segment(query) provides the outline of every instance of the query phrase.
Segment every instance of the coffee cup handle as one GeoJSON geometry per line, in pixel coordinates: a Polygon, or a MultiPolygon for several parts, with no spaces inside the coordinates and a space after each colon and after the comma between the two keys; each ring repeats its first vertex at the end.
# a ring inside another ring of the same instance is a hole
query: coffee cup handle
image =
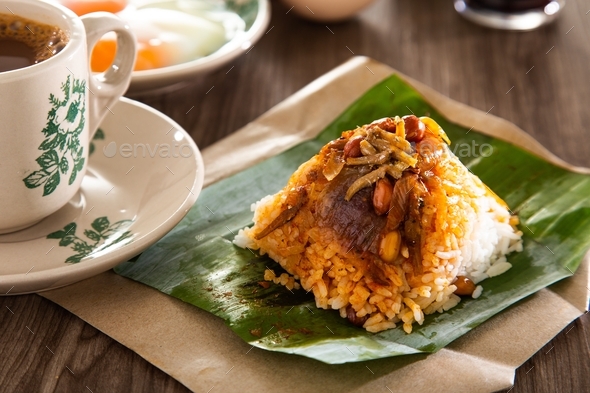
{"type": "Polygon", "coordinates": [[[115,32],[117,36],[117,50],[113,64],[104,72],[94,76],[90,69],[88,78],[89,92],[89,139],[91,140],[103,119],[122,95],[126,92],[130,82],[136,55],[136,41],[134,35],[126,23],[112,14],[105,12],[97,12],[82,16],[81,19],[85,27],[88,52],[89,58],[93,48],[103,35],[109,32],[115,32]]]}

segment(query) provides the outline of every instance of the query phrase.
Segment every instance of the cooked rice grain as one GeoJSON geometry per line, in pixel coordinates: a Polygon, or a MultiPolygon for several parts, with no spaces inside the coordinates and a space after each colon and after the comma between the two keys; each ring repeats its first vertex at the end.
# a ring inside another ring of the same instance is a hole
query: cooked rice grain
{"type": "MultiPolygon", "coordinates": [[[[388,283],[376,282],[368,272],[370,267],[356,250],[347,250],[338,241],[338,234],[331,230],[318,228],[309,205],[302,207],[294,218],[260,240],[255,240],[255,234],[268,225],[280,214],[280,207],[286,200],[288,191],[297,185],[305,183],[307,174],[317,163],[317,156],[301,166],[284,189],[275,195],[266,197],[252,205],[254,226],[240,230],[234,241],[236,245],[257,250],[262,254],[267,254],[281,265],[290,275],[282,274],[278,277],[267,269],[264,278],[292,289],[298,286],[292,276],[298,277],[303,290],[313,292],[318,308],[339,310],[340,316],[347,317],[347,308],[352,307],[358,318],[368,317],[362,326],[372,333],[392,328],[401,322],[405,331],[411,333],[413,323],[423,324],[425,315],[448,310],[458,304],[461,299],[453,293],[456,288],[453,282],[458,275],[465,276],[478,283],[487,278],[503,273],[511,267],[504,256],[510,252],[522,250],[521,232],[515,229],[513,218],[507,208],[447,149],[438,168],[442,180],[439,188],[428,191],[421,219],[424,232],[422,250],[422,272],[416,272],[408,259],[408,248],[402,249],[396,263],[382,267],[388,278],[388,283]]],[[[480,296],[483,288],[478,285],[472,297],[480,296]]],[[[313,186],[320,189],[323,183],[319,182],[313,186]]]]}

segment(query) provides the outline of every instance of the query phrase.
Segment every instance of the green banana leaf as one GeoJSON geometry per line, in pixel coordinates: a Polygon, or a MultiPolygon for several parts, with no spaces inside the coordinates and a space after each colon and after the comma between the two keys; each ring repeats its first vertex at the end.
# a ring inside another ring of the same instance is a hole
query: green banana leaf
{"type": "Polygon", "coordinates": [[[166,236],[136,259],[116,267],[116,272],[217,315],[241,338],[255,347],[301,355],[334,364],[416,353],[428,353],[436,351],[514,303],[557,281],[574,273],[590,243],[590,177],[566,171],[506,142],[467,130],[448,121],[431,107],[416,91],[397,76],[391,76],[369,90],[339,116],[317,137],[206,188],[196,204],[182,222],[166,236]],[[426,316],[423,326],[415,325],[412,334],[407,334],[400,328],[373,334],[351,325],[335,311],[316,309],[312,294],[301,290],[290,291],[277,284],[264,289],[259,283],[267,266],[279,274],[283,271],[277,263],[250,250],[237,248],[231,241],[239,229],[252,224],[250,204],[281,189],[296,168],[315,154],[328,141],[338,137],[341,132],[386,116],[409,114],[409,109],[417,115],[428,114],[444,128],[453,142],[451,147],[463,162],[520,215],[525,251],[508,256],[513,266],[506,274],[485,280],[483,294],[477,300],[467,299],[448,312],[426,316]],[[478,150],[475,157],[463,157],[467,145],[478,150]]]}

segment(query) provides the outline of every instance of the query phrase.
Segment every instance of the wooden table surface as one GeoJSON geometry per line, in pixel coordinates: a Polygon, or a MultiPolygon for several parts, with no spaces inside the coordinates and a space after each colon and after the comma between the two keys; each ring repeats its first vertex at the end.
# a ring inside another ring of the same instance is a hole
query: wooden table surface
{"type": "MultiPolygon", "coordinates": [[[[201,149],[237,130],[321,75],[355,55],[367,55],[385,63],[454,99],[513,122],[528,132],[557,155],[573,164],[590,166],[590,144],[588,140],[590,121],[590,2],[586,0],[569,0],[563,13],[555,24],[530,33],[514,33],[490,30],[468,23],[455,14],[451,0],[396,1],[378,0],[357,18],[349,22],[329,25],[305,22],[280,3],[272,2],[273,12],[268,32],[250,52],[217,72],[175,91],[134,97],[165,113],[189,131],[201,149]]],[[[60,307],[36,295],[0,297],[0,392],[185,392],[186,388],[139,356],[60,307]]],[[[590,315],[586,314],[570,325],[517,370],[514,387],[506,392],[590,392],[590,315]]]]}

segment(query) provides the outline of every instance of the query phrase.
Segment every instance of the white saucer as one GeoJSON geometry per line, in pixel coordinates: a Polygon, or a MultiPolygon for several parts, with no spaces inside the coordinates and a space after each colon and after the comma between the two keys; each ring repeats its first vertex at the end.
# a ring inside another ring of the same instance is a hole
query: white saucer
{"type": "Polygon", "coordinates": [[[123,97],[111,110],[100,127],[104,139],[100,139],[101,133],[93,140],[94,150],[89,159],[89,167],[79,192],[65,207],[32,227],[16,232],[0,236],[0,295],[22,294],[58,288],[101,273],[140,253],[167,233],[184,217],[196,200],[203,184],[204,168],[201,154],[192,139],[178,124],[159,112],[147,106],[123,97]]]}

